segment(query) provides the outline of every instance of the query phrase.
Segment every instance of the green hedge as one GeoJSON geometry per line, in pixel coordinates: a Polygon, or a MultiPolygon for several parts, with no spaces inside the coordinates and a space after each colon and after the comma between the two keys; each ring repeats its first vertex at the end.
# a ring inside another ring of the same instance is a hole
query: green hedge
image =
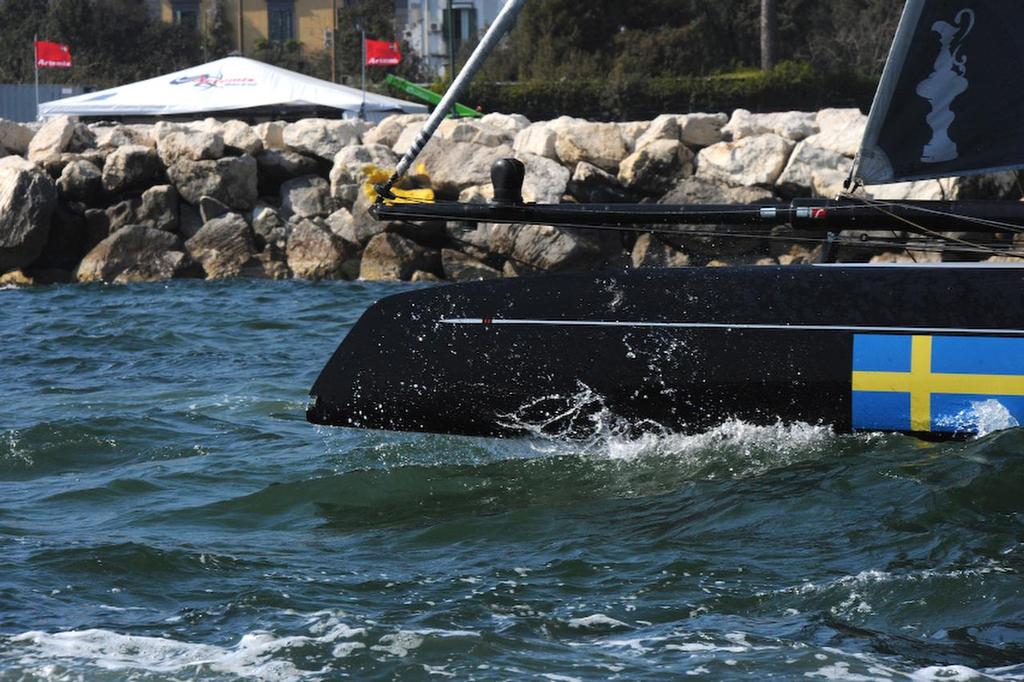
{"type": "Polygon", "coordinates": [[[757,111],[800,110],[809,111],[830,107],[859,107],[865,112],[869,109],[877,83],[874,79],[848,74],[815,74],[807,66],[787,63],[769,72],[719,76],[622,80],[544,81],[474,84],[462,101],[472,107],[480,106],[485,111],[498,111],[523,114],[532,120],[547,120],[564,114],[595,120],[648,120],[662,113],[730,111],[741,108],[757,111]]]}

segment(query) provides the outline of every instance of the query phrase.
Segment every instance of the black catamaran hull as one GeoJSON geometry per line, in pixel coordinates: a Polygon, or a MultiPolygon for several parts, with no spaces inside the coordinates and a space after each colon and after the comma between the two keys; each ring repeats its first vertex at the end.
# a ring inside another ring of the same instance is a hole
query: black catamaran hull
{"type": "Polygon", "coordinates": [[[1011,415],[1023,412],[1024,338],[1024,269],[992,267],[803,267],[701,268],[562,275],[430,288],[388,297],[371,307],[346,337],[313,385],[308,420],[318,424],[491,436],[515,435],[533,424],[564,434],[587,430],[586,408],[598,406],[633,423],[691,433],[733,418],[755,423],[795,421],[829,425],[842,432],[862,429],[930,433],[969,433],[978,427],[974,407],[994,401],[1011,415]]]}

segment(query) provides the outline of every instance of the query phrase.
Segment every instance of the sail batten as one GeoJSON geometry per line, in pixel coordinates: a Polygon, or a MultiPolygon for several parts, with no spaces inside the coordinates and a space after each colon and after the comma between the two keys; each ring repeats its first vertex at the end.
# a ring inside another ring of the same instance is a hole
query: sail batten
{"type": "Polygon", "coordinates": [[[1024,4],[1002,0],[909,0],[905,9],[873,104],[855,171],[856,177],[865,184],[873,185],[1024,168],[1024,4]]]}

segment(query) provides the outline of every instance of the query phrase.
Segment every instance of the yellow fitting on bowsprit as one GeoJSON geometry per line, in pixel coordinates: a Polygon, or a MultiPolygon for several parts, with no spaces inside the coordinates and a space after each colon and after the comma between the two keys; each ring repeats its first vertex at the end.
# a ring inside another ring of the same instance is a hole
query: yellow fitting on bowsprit
{"type": "MultiPolygon", "coordinates": [[[[408,203],[433,203],[435,199],[434,191],[429,188],[399,188],[393,187],[391,191],[395,199],[385,199],[384,203],[390,205],[408,203]]],[[[375,189],[374,185],[386,182],[392,175],[394,171],[371,165],[363,166],[363,173],[366,179],[364,190],[369,198],[374,201],[378,200],[378,195],[375,189]]],[[[426,169],[422,163],[415,168],[417,177],[425,180],[427,176],[426,169]]]]}

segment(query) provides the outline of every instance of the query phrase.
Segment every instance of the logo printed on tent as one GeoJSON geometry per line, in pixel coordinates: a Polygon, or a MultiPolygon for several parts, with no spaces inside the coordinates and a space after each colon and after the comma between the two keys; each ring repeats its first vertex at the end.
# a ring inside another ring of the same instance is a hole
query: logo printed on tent
{"type": "Polygon", "coordinates": [[[256,79],[249,77],[225,78],[219,73],[214,75],[207,74],[203,74],[192,76],[183,76],[170,81],[171,85],[193,84],[196,87],[203,89],[222,87],[255,86],[259,84],[256,79]]]}

